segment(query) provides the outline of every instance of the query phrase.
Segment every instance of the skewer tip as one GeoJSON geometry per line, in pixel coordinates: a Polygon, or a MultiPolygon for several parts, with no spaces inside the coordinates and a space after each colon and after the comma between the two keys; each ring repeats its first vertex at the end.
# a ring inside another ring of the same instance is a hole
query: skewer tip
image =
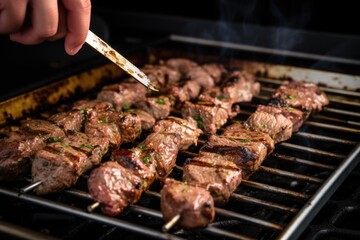
{"type": "Polygon", "coordinates": [[[96,202],[92,204],[87,207],[87,211],[91,213],[92,212],[101,205],[100,204],[99,202],[96,202]]]}
{"type": "Polygon", "coordinates": [[[43,183],[41,182],[43,181],[38,181],[34,182],[25,187],[21,188],[20,191],[19,195],[22,194],[26,193],[34,189],[43,183]]]}
{"type": "Polygon", "coordinates": [[[162,230],[165,234],[166,233],[180,220],[181,216],[181,214],[178,214],[176,215],[169,221],[164,225],[163,224],[162,230]]]}
{"type": "Polygon", "coordinates": [[[154,91],[159,92],[159,90],[155,88],[155,87],[150,84],[148,86],[149,89],[154,91]]]}

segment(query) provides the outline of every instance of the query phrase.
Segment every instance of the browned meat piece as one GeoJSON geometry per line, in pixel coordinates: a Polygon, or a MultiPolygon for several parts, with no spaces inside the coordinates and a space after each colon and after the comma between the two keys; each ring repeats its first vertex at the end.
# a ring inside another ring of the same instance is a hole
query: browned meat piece
{"type": "Polygon", "coordinates": [[[236,122],[226,127],[223,131],[221,135],[225,137],[235,139],[239,141],[248,142],[260,142],[264,144],[267,148],[267,155],[268,155],[274,151],[275,145],[274,140],[266,133],[260,131],[252,130],[248,129],[246,125],[242,122],[236,122]]]}
{"type": "Polygon", "coordinates": [[[43,183],[34,189],[35,193],[40,195],[57,192],[70,187],[74,185],[79,177],[83,172],[86,167],[88,167],[88,157],[85,152],[79,151],[68,145],[61,142],[52,142],[42,149],[36,152],[32,164],[32,182],[40,181],[43,183]]]}
{"type": "Polygon", "coordinates": [[[121,143],[126,143],[133,142],[136,138],[140,136],[142,131],[142,123],[140,118],[137,114],[130,112],[124,112],[117,123],[118,127],[119,126],[121,137],[121,143]]]}
{"type": "Polygon", "coordinates": [[[152,156],[152,152],[143,145],[140,144],[139,146],[131,149],[119,149],[112,152],[111,157],[112,160],[115,161],[127,169],[133,174],[141,179],[142,183],[142,189],[143,191],[147,190],[156,178],[156,163],[152,156]]]}
{"type": "Polygon", "coordinates": [[[98,112],[115,111],[113,104],[111,102],[104,100],[94,99],[96,100],[80,100],[74,103],[72,109],[81,111],[84,114],[88,114],[88,113],[93,111],[98,112]]]}
{"type": "Polygon", "coordinates": [[[98,94],[97,97],[98,100],[107,101],[113,104],[116,110],[122,110],[123,108],[127,108],[133,104],[139,101],[145,100],[147,92],[147,88],[141,84],[136,82],[122,82],[122,83],[105,86],[98,94]]]}
{"type": "Polygon", "coordinates": [[[246,123],[251,130],[256,130],[264,132],[270,135],[270,136],[274,141],[276,143],[289,139],[292,135],[292,121],[285,117],[280,113],[270,113],[262,111],[258,111],[253,112],[247,120],[246,123]]]}
{"type": "Polygon", "coordinates": [[[160,96],[158,97],[149,97],[145,99],[147,100],[136,102],[136,107],[147,112],[152,115],[156,119],[163,119],[170,115],[171,109],[171,104],[169,98],[166,96],[160,96]]]}
{"type": "MultiPolygon", "coordinates": [[[[103,138],[94,136],[90,136],[84,133],[80,132],[69,132],[69,134],[64,138],[62,140],[63,143],[68,145],[75,149],[84,153],[88,156],[88,158],[84,166],[84,171],[90,169],[96,165],[100,164],[103,156],[108,152],[109,146],[109,142],[107,138],[103,138]]],[[[57,139],[50,139],[47,141],[57,141],[57,139]]]]}
{"type": "Polygon", "coordinates": [[[312,83],[308,83],[300,81],[283,81],[280,87],[276,89],[272,96],[275,98],[280,98],[285,100],[289,107],[300,108],[304,110],[311,111],[320,111],[325,106],[329,104],[329,100],[325,93],[323,93],[317,85],[312,83]]]}
{"type": "Polygon", "coordinates": [[[134,113],[140,118],[141,124],[141,126],[143,130],[148,130],[152,129],[156,121],[156,119],[150,114],[145,111],[138,109],[130,109],[126,111],[129,112],[134,113]]]}
{"type": "Polygon", "coordinates": [[[142,69],[142,70],[148,77],[154,86],[162,92],[166,92],[169,85],[174,85],[181,79],[181,75],[179,72],[172,69],[167,66],[163,65],[145,65],[142,69]]]}
{"type": "Polygon", "coordinates": [[[181,136],[180,142],[180,146],[178,147],[182,150],[185,150],[192,145],[197,145],[198,138],[202,132],[202,130],[197,127],[197,123],[191,118],[189,117],[186,119],[170,116],[167,118],[159,121],[154,125],[153,130],[155,132],[173,133],[177,133],[181,136]]]}
{"type": "Polygon", "coordinates": [[[267,147],[263,142],[248,141],[248,139],[238,139],[227,137],[215,135],[211,135],[206,143],[201,147],[200,152],[208,152],[215,153],[221,156],[228,161],[234,162],[238,166],[242,169],[245,169],[251,171],[256,171],[264,160],[268,154],[267,147]]]}
{"type": "Polygon", "coordinates": [[[65,137],[65,134],[61,128],[50,122],[45,120],[29,119],[21,122],[21,125],[18,131],[11,132],[9,136],[0,139],[1,148],[0,151],[0,181],[18,181],[23,179],[31,170],[31,164],[33,156],[36,151],[45,147],[47,138],[61,138],[65,137]]]}
{"type": "Polygon", "coordinates": [[[176,86],[171,87],[169,91],[169,95],[171,99],[171,101],[178,103],[183,103],[183,102],[197,98],[201,91],[201,87],[197,81],[195,80],[190,80],[183,82],[176,86]]]}
{"type": "Polygon", "coordinates": [[[209,89],[215,85],[215,81],[207,71],[205,71],[205,69],[200,66],[196,66],[196,67],[191,68],[189,72],[187,74],[187,79],[195,80],[200,86],[201,88],[205,89],[209,89]]]}
{"type": "Polygon", "coordinates": [[[213,221],[215,217],[215,211],[213,198],[211,196],[208,191],[201,187],[191,186],[173,179],[167,178],[163,187],[160,192],[161,196],[161,210],[163,217],[165,221],[169,221],[175,216],[179,214],[182,215],[178,223],[181,227],[190,229],[199,228],[205,227],[213,221]]]}
{"type": "Polygon", "coordinates": [[[189,59],[183,58],[172,58],[165,61],[165,65],[176,71],[180,72],[182,75],[186,75],[190,70],[198,65],[197,63],[189,59]]]}
{"type": "Polygon", "coordinates": [[[91,171],[89,178],[87,183],[89,192],[94,200],[100,203],[101,208],[104,213],[110,216],[115,216],[121,213],[129,204],[134,203],[140,198],[142,192],[141,183],[141,179],[133,174],[127,169],[115,162],[109,161],[103,164],[99,167],[91,171]]]}
{"type": "Polygon", "coordinates": [[[181,114],[183,118],[192,117],[196,121],[199,128],[205,132],[208,132],[213,134],[217,132],[218,129],[226,123],[229,117],[228,110],[218,106],[214,105],[213,103],[203,102],[191,103],[193,102],[186,101],[183,106],[181,110],[181,114]]]}
{"type": "Polygon", "coordinates": [[[164,133],[156,132],[148,135],[144,141],[141,145],[145,146],[149,151],[149,155],[146,156],[149,161],[155,160],[156,164],[157,178],[162,179],[166,177],[172,170],[175,165],[176,160],[179,149],[181,136],[179,134],[171,133],[164,133]]]}
{"type": "Polygon", "coordinates": [[[121,133],[120,135],[120,130],[117,124],[112,122],[105,122],[107,121],[102,122],[101,118],[94,117],[85,123],[85,133],[97,137],[106,138],[109,140],[110,148],[115,149],[119,147],[122,142],[121,133]]]}
{"type": "Polygon", "coordinates": [[[239,102],[249,102],[252,100],[253,96],[259,94],[260,90],[260,85],[257,81],[256,83],[253,75],[249,73],[242,71],[237,70],[229,74],[223,83],[221,87],[223,90],[224,95],[231,99],[234,103],[239,102]]]}
{"type": "Polygon", "coordinates": [[[300,128],[302,126],[304,119],[304,113],[301,111],[291,107],[285,107],[265,105],[258,105],[257,110],[266,112],[274,114],[281,114],[292,122],[292,132],[297,132],[300,128]]]}
{"type": "Polygon", "coordinates": [[[222,93],[222,90],[218,87],[214,87],[201,93],[198,98],[198,101],[205,102],[210,102],[217,106],[222,108],[228,112],[228,118],[230,119],[236,116],[240,111],[240,107],[238,106],[233,107],[233,101],[222,93]]]}
{"type": "Polygon", "coordinates": [[[233,167],[231,163],[225,163],[229,162],[222,156],[218,154],[205,154],[194,158],[190,161],[187,161],[183,166],[183,181],[190,185],[195,186],[201,187],[209,191],[213,198],[215,203],[220,205],[226,203],[230,197],[231,193],[233,193],[241,182],[242,178],[242,170],[237,167],[233,167]],[[220,163],[220,166],[215,164],[220,163]]]}
{"type": "Polygon", "coordinates": [[[208,72],[214,80],[215,83],[219,83],[220,82],[226,77],[227,71],[224,65],[216,63],[206,63],[208,64],[204,64],[201,66],[205,69],[204,70],[208,72]]]}
{"type": "Polygon", "coordinates": [[[50,116],[48,120],[52,122],[62,128],[65,132],[74,131],[81,131],[84,125],[84,121],[85,121],[87,117],[86,112],[81,110],[74,109],[69,111],[65,112],[58,113],[51,116],[50,116]]]}

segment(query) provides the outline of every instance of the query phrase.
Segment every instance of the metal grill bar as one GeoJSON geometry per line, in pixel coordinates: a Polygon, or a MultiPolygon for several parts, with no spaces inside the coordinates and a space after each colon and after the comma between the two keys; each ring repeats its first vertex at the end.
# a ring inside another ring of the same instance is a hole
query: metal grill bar
{"type": "Polygon", "coordinates": [[[283,142],[282,142],[278,144],[280,146],[292,149],[304,151],[317,154],[319,155],[341,159],[345,158],[347,156],[340,154],[332,153],[309,147],[302,146],[289,143],[283,142]]]}
{"type": "Polygon", "coordinates": [[[243,240],[254,240],[254,239],[249,237],[238,234],[235,234],[231,232],[221,229],[215,227],[211,225],[210,225],[205,229],[204,228],[203,232],[206,232],[223,237],[224,236],[236,239],[243,240]]]}
{"type": "Polygon", "coordinates": [[[302,180],[314,183],[320,183],[324,181],[321,179],[301,174],[294,173],[287,171],[277,169],[263,166],[261,166],[260,165],[259,170],[267,173],[276,174],[276,175],[288,177],[299,180],[302,180]]]}
{"type": "Polygon", "coordinates": [[[350,128],[346,127],[338,126],[322,123],[310,121],[305,121],[307,122],[303,123],[312,126],[316,126],[314,127],[329,129],[336,130],[344,132],[348,132],[353,133],[360,134],[360,130],[358,129],[350,128]]]}
{"type": "Polygon", "coordinates": [[[305,132],[300,131],[296,133],[293,135],[300,136],[306,138],[313,139],[330,142],[341,144],[352,145],[356,145],[356,142],[348,140],[346,140],[339,138],[330,137],[316,134],[305,132]]]}
{"type": "Polygon", "coordinates": [[[328,164],[323,164],[307,160],[281,154],[276,153],[271,155],[273,157],[284,160],[296,162],[306,165],[323,169],[328,170],[334,170],[335,168],[335,166],[327,165],[328,164]]]}

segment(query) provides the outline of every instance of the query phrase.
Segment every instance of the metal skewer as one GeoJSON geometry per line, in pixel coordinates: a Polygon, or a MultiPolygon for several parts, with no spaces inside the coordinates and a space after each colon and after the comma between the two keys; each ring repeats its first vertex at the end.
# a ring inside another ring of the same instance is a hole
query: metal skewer
{"type": "Polygon", "coordinates": [[[42,182],[41,180],[34,182],[25,187],[21,188],[20,190],[20,194],[26,193],[34,189],[43,183],[42,182]]]}
{"type": "Polygon", "coordinates": [[[162,227],[162,231],[165,233],[166,233],[180,220],[181,216],[181,214],[178,214],[176,215],[162,227]]]}
{"type": "Polygon", "coordinates": [[[100,206],[100,202],[95,202],[92,204],[88,205],[87,210],[88,212],[92,212],[100,206]]]}
{"type": "Polygon", "coordinates": [[[104,56],[113,62],[124,70],[145,86],[150,89],[154,91],[158,91],[151,83],[148,77],[140,70],[128,60],[115,50],[99,37],[89,30],[87,35],[86,42],[87,43],[99,52],[104,56]]]}

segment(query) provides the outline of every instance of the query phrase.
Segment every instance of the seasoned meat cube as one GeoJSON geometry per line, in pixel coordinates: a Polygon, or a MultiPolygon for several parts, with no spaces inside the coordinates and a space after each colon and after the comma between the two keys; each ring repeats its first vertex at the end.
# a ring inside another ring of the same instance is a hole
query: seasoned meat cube
{"type": "Polygon", "coordinates": [[[190,70],[198,65],[197,63],[189,59],[183,58],[172,58],[165,61],[165,65],[176,71],[180,72],[182,75],[186,75],[190,70]]]}
{"type": "Polygon", "coordinates": [[[140,118],[141,124],[141,128],[144,130],[148,130],[152,129],[156,121],[156,120],[152,115],[145,111],[138,109],[130,109],[126,112],[134,113],[140,118]]]}
{"type": "Polygon", "coordinates": [[[261,142],[254,142],[247,139],[245,140],[226,137],[214,135],[211,135],[206,143],[201,147],[200,152],[207,152],[216,153],[220,155],[225,159],[233,162],[238,166],[243,169],[247,169],[251,171],[256,171],[261,164],[264,160],[267,155],[267,148],[265,144],[261,142]]]}
{"type": "Polygon", "coordinates": [[[23,179],[30,171],[32,158],[36,151],[45,147],[47,138],[62,138],[66,136],[63,130],[51,122],[45,120],[29,119],[21,122],[21,125],[18,131],[11,132],[9,136],[0,139],[1,148],[0,149],[0,181],[18,181],[23,179]]]}
{"type": "Polygon", "coordinates": [[[85,111],[78,110],[76,109],[72,109],[72,110],[65,112],[58,113],[51,116],[50,116],[48,120],[52,122],[63,129],[64,129],[65,132],[74,131],[81,131],[84,125],[84,121],[85,121],[87,117],[85,111]]]}
{"type": "Polygon", "coordinates": [[[184,105],[181,110],[181,114],[183,118],[192,117],[197,123],[199,128],[205,132],[216,133],[218,129],[226,123],[229,117],[226,109],[222,108],[211,103],[203,102],[192,103],[188,101],[184,103],[184,105]]]}
{"type": "Polygon", "coordinates": [[[88,166],[88,161],[87,163],[88,156],[84,152],[76,150],[70,146],[65,144],[62,142],[54,142],[48,144],[46,147],[36,152],[32,164],[32,182],[42,181],[41,185],[34,189],[35,193],[40,195],[57,192],[70,187],[75,184],[78,178],[88,166]]]}
{"type": "Polygon", "coordinates": [[[205,160],[206,164],[202,163],[202,158],[214,157],[217,158],[223,158],[222,161],[228,161],[219,155],[209,156],[211,155],[204,155],[187,162],[183,166],[183,181],[192,186],[196,186],[201,187],[209,191],[214,199],[215,203],[220,205],[226,203],[230,197],[231,193],[233,193],[241,182],[242,178],[242,170],[239,168],[227,167],[212,165],[208,165],[207,162],[211,160],[205,160]]]}
{"type": "Polygon", "coordinates": [[[88,112],[100,112],[115,111],[113,104],[111,102],[103,100],[96,99],[94,100],[80,100],[74,103],[72,109],[82,111],[83,114],[88,114],[88,112]]]}
{"type": "Polygon", "coordinates": [[[210,102],[214,104],[214,105],[222,108],[228,112],[228,118],[232,118],[236,116],[240,111],[240,107],[238,106],[237,106],[233,108],[233,101],[222,93],[222,90],[218,87],[214,87],[201,93],[198,98],[198,101],[203,102],[210,102]]]}
{"type": "Polygon", "coordinates": [[[112,152],[111,156],[111,160],[115,161],[127,169],[133,174],[141,179],[142,183],[142,189],[143,191],[147,190],[156,178],[156,163],[152,156],[152,152],[143,145],[130,149],[119,149],[112,152]]]}
{"type": "Polygon", "coordinates": [[[317,85],[312,83],[308,83],[300,81],[283,81],[280,87],[276,89],[272,96],[275,98],[280,98],[285,100],[289,107],[300,108],[304,110],[312,111],[320,111],[325,106],[329,104],[329,100],[324,92],[323,93],[317,85]]]}
{"type": "Polygon", "coordinates": [[[242,71],[237,70],[228,75],[228,76],[223,83],[221,87],[225,96],[231,99],[234,103],[239,102],[249,102],[252,100],[253,96],[259,94],[260,90],[260,84],[257,82],[255,82],[254,76],[249,73],[242,71]]]}
{"type": "MultiPolygon", "coordinates": [[[[88,160],[86,161],[83,172],[101,163],[102,157],[107,153],[109,146],[109,142],[107,138],[98,137],[94,136],[90,136],[84,133],[80,132],[71,132],[64,138],[62,140],[64,143],[74,148],[75,149],[84,153],[88,156],[88,160]]],[[[56,139],[51,141],[56,141],[56,139]]]]}
{"type": "Polygon", "coordinates": [[[146,100],[137,102],[136,104],[137,108],[138,108],[147,112],[152,115],[156,119],[163,119],[170,115],[171,109],[171,104],[169,98],[166,96],[160,96],[158,97],[150,97],[146,98],[146,100]]]}
{"type": "Polygon", "coordinates": [[[107,101],[113,104],[116,110],[122,110],[123,107],[131,106],[133,104],[139,101],[145,100],[147,92],[147,88],[141,84],[136,82],[132,83],[133,82],[123,82],[118,84],[114,84],[106,86],[98,93],[97,98],[99,100],[107,101]]]}
{"type": "Polygon", "coordinates": [[[274,151],[275,145],[274,141],[269,135],[269,134],[259,131],[247,129],[249,128],[242,122],[236,122],[226,127],[223,131],[221,135],[225,137],[235,139],[239,141],[248,142],[260,142],[264,144],[267,148],[267,155],[268,155],[274,151]]]}
{"type": "Polygon", "coordinates": [[[246,122],[250,129],[264,132],[270,135],[270,136],[276,143],[287,140],[291,137],[292,133],[292,121],[285,117],[279,113],[270,113],[258,110],[253,113],[249,117],[246,122]]]}
{"type": "Polygon", "coordinates": [[[188,80],[176,86],[171,87],[169,91],[170,98],[172,102],[177,102],[181,103],[190,100],[197,98],[201,91],[201,87],[199,84],[196,80],[188,80]]]}
{"type": "Polygon", "coordinates": [[[148,77],[155,86],[159,86],[160,91],[162,92],[166,92],[167,88],[167,86],[171,85],[175,85],[181,78],[181,74],[179,72],[172,69],[167,66],[163,65],[145,65],[142,69],[142,70],[148,77]]]}
{"type": "Polygon", "coordinates": [[[187,74],[187,79],[195,80],[200,86],[200,87],[204,89],[208,89],[214,86],[215,85],[215,81],[207,71],[205,71],[205,69],[200,66],[196,66],[196,67],[191,68],[189,72],[187,74]]]}
{"type": "Polygon", "coordinates": [[[115,216],[120,214],[129,204],[134,203],[140,198],[142,192],[141,183],[141,179],[133,174],[127,169],[115,162],[109,161],[104,163],[99,167],[92,170],[89,176],[87,184],[89,192],[94,200],[100,203],[101,208],[104,213],[110,216],[115,216]]]}
{"type": "Polygon", "coordinates": [[[148,150],[150,154],[146,156],[149,161],[155,160],[156,164],[157,178],[162,179],[166,177],[171,171],[175,165],[176,160],[179,149],[181,136],[176,133],[166,133],[156,132],[148,135],[147,137],[141,145],[145,146],[148,150]]]}
{"type": "Polygon", "coordinates": [[[170,116],[167,118],[159,121],[154,125],[153,130],[155,132],[174,133],[178,133],[180,136],[180,144],[179,148],[182,150],[185,150],[192,145],[197,145],[198,138],[202,132],[202,130],[197,127],[197,123],[190,117],[186,119],[170,116]]]}
{"type": "Polygon", "coordinates": [[[161,196],[161,210],[163,217],[165,221],[169,221],[175,216],[180,213],[181,217],[178,223],[181,227],[195,229],[193,228],[198,228],[205,227],[213,221],[215,217],[215,211],[213,198],[211,196],[208,191],[201,187],[191,186],[173,179],[167,178],[163,187],[160,192],[161,196]]]}
{"type": "Polygon", "coordinates": [[[101,122],[101,121],[95,118],[93,118],[93,119],[85,123],[85,133],[91,135],[98,137],[105,138],[109,139],[110,148],[114,149],[118,148],[122,142],[122,140],[119,127],[114,123],[101,122]]]}
{"type": "Polygon", "coordinates": [[[129,112],[124,112],[121,117],[117,123],[119,127],[121,135],[121,143],[126,143],[133,142],[136,138],[140,136],[142,131],[142,125],[140,117],[137,114],[129,112]]]}
{"type": "Polygon", "coordinates": [[[291,107],[283,107],[273,106],[267,105],[269,106],[263,105],[258,105],[257,110],[266,112],[274,114],[281,114],[292,122],[292,132],[296,132],[299,130],[303,123],[304,119],[303,120],[304,115],[302,111],[296,109],[291,107]]]}
{"type": "Polygon", "coordinates": [[[202,67],[203,67],[205,71],[207,71],[214,80],[215,83],[218,83],[222,81],[225,77],[227,73],[227,71],[224,66],[224,65],[216,63],[206,63],[208,64],[203,64],[202,67]]]}

